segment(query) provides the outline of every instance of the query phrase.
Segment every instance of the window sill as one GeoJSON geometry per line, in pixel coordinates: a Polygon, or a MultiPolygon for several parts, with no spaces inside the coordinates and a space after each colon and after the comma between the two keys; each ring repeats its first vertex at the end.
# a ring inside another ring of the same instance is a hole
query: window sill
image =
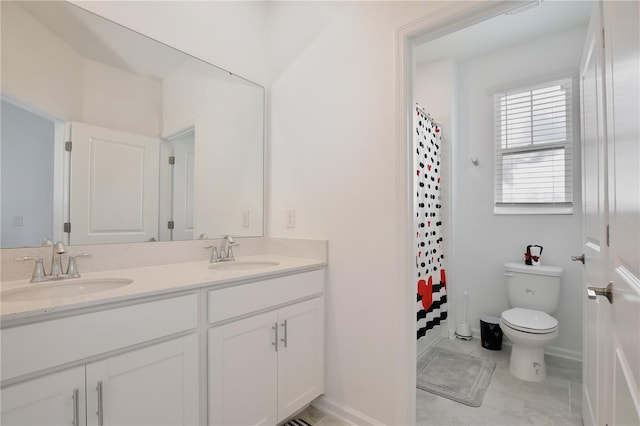
{"type": "Polygon", "coordinates": [[[494,214],[497,215],[571,215],[574,213],[574,209],[572,205],[564,205],[560,206],[556,205],[532,205],[500,205],[494,206],[494,214]]]}

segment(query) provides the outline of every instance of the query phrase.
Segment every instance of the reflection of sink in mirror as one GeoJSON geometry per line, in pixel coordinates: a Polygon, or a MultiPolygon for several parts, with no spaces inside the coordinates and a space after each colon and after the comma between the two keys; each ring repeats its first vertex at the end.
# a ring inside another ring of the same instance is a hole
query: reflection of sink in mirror
{"type": "Polygon", "coordinates": [[[37,300],[77,296],[106,291],[118,288],[132,284],[134,280],[122,278],[100,278],[98,279],[80,279],[56,281],[42,283],[31,285],[29,287],[7,290],[0,293],[0,301],[7,302],[37,300]]]}
{"type": "Polygon", "coordinates": [[[239,260],[235,261],[216,263],[209,266],[210,269],[219,270],[235,271],[246,270],[252,270],[263,269],[279,265],[280,262],[274,261],[245,261],[239,260]]]}

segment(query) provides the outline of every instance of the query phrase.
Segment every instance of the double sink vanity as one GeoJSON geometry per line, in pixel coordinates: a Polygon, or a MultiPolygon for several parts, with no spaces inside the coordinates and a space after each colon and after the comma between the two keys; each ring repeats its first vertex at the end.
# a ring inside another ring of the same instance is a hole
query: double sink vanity
{"type": "MultiPolygon", "coordinates": [[[[183,242],[187,252],[197,253],[199,260],[176,263],[159,263],[168,253],[157,255],[150,246],[135,266],[108,269],[94,256],[80,261],[80,278],[29,283],[29,278],[7,280],[4,272],[1,292],[2,360],[2,424],[138,425],[186,425],[277,424],[306,406],[323,392],[324,362],[324,292],[326,257],[326,241],[243,239],[249,247],[236,255],[236,260],[212,263],[202,257],[202,241],[183,242]]],[[[173,250],[175,246],[158,243],[157,250],[173,250]]],[[[6,251],[3,255],[3,267],[9,264],[6,251]]],[[[106,263],[117,264],[116,255],[106,263]]]]}

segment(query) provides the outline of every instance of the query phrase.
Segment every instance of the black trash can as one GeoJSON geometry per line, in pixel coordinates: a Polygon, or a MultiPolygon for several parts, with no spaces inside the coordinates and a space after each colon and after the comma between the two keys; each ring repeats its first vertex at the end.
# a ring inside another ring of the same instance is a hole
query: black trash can
{"type": "Polygon", "coordinates": [[[482,347],[491,350],[501,350],[502,338],[503,334],[499,324],[499,318],[492,316],[480,316],[481,340],[482,347]]]}

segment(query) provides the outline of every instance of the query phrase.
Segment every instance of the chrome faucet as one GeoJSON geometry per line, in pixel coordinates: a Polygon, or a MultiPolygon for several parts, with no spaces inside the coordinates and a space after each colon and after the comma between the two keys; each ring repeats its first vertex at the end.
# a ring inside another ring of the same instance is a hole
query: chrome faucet
{"type": "Polygon", "coordinates": [[[25,257],[17,258],[18,261],[35,260],[35,266],[30,283],[36,283],[46,281],[67,279],[80,277],[75,259],[80,256],[92,256],[87,253],[82,253],[69,256],[68,264],[66,273],[63,272],[61,257],[66,251],[64,244],[62,242],[58,242],[51,245],[47,244],[46,246],[52,246],[52,257],[50,274],[46,274],[43,263],[43,259],[40,257],[25,257]]]}
{"type": "Polygon", "coordinates": [[[206,249],[212,249],[211,254],[209,262],[214,263],[226,261],[231,261],[235,260],[233,250],[234,245],[239,245],[230,235],[226,235],[221,242],[220,247],[218,248],[212,245],[204,247],[206,249]]]}
{"type": "Polygon", "coordinates": [[[55,278],[59,278],[63,274],[62,272],[61,255],[65,253],[65,248],[62,242],[60,241],[53,245],[51,267],[50,276],[55,278]]]}

